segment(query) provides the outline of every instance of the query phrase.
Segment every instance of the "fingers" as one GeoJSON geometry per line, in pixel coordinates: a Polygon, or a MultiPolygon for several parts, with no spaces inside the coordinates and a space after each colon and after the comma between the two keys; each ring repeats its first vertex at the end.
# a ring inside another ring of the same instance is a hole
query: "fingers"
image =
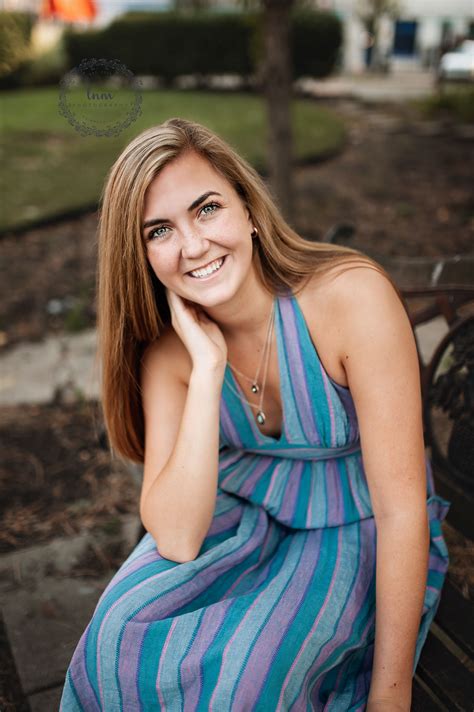
{"type": "Polygon", "coordinates": [[[171,321],[174,328],[179,331],[188,327],[193,323],[197,323],[198,319],[198,312],[197,305],[195,305],[191,302],[187,302],[176,293],[166,288],[166,294],[170,308],[171,316],[171,321]]]}
{"type": "Polygon", "coordinates": [[[182,309],[184,304],[181,298],[174,292],[166,288],[166,295],[170,309],[172,315],[176,315],[182,313],[182,309]]]}

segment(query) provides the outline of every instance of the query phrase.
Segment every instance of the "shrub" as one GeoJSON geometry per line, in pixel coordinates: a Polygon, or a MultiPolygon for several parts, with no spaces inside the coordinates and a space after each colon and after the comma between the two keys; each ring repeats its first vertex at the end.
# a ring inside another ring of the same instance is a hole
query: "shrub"
{"type": "Polygon", "coordinates": [[[460,86],[447,87],[438,93],[436,93],[416,103],[422,114],[428,118],[441,118],[445,117],[458,122],[474,123],[474,87],[467,85],[462,87],[460,86]]]}
{"type": "MultiPolygon", "coordinates": [[[[134,74],[160,76],[167,84],[180,75],[196,74],[204,76],[215,74],[237,74],[245,78],[256,73],[262,54],[262,15],[254,13],[217,12],[213,11],[185,12],[172,11],[156,13],[136,12],[124,14],[104,29],[85,32],[68,31],[64,37],[69,67],[77,66],[83,58],[120,59],[134,74]]],[[[304,75],[324,76],[331,72],[337,59],[342,37],[340,21],[333,13],[302,10],[292,12],[291,38],[294,78],[304,75]]]]}
{"type": "Polygon", "coordinates": [[[0,11],[0,79],[5,78],[17,71],[26,60],[29,54],[31,31],[33,23],[33,18],[31,14],[25,13],[0,11]]]}

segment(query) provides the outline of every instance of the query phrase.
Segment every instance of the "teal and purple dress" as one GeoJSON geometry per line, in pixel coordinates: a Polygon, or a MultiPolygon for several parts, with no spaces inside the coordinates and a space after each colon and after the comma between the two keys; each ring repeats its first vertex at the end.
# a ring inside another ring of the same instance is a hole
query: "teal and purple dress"
{"type": "MultiPolygon", "coordinates": [[[[221,393],[219,471],[214,517],[197,558],[181,564],[161,557],[150,533],[144,536],[108,584],[76,648],[66,676],[59,712],[157,712],[275,712],[354,712],[365,709],[371,680],[375,631],[376,528],[362,458],[356,413],[350,390],[331,379],[321,364],[296,297],[289,291],[276,299],[275,323],[283,414],[282,434],[278,439],[261,433],[248,406],[234,392],[243,394],[228,365],[221,393]]],[[[427,456],[427,502],[431,533],[428,577],[416,649],[415,666],[438,605],[448,565],[448,554],[440,526],[450,504],[435,494],[430,462],[427,456]]]]}

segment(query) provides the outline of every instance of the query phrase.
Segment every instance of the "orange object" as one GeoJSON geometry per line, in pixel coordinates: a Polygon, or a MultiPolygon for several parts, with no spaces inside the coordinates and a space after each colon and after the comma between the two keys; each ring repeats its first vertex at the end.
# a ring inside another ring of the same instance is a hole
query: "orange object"
{"type": "Polygon", "coordinates": [[[43,0],[40,16],[44,18],[48,18],[55,17],[67,21],[91,20],[95,18],[97,14],[97,9],[95,0],[43,0]]]}

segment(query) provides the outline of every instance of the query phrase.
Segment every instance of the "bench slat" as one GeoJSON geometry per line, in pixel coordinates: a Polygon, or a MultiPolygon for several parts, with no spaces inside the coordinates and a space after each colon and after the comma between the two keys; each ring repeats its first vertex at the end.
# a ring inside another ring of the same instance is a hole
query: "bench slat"
{"type": "Polygon", "coordinates": [[[436,698],[430,690],[426,686],[424,682],[416,675],[413,681],[411,709],[411,712],[449,712],[449,709],[436,698]]]}
{"type": "Polygon", "coordinates": [[[451,710],[462,712],[470,712],[472,708],[472,702],[474,698],[474,676],[464,667],[456,656],[452,654],[434,634],[430,631],[425,644],[416,671],[417,676],[421,679],[433,694],[437,698],[451,710]]]}
{"type": "Polygon", "coordinates": [[[474,540],[474,519],[473,515],[474,507],[474,497],[468,492],[449,479],[449,475],[443,472],[437,461],[433,460],[433,473],[436,491],[436,493],[450,501],[451,505],[447,515],[448,522],[453,525],[456,529],[469,539],[474,540]]]}
{"type": "Polygon", "coordinates": [[[472,601],[466,600],[452,583],[448,576],[443,587],[440,603],[436,615],[436,622],[451,639],[456,643],[458,647],[472,659],[474,659],[474,606],[472,601]]]}

